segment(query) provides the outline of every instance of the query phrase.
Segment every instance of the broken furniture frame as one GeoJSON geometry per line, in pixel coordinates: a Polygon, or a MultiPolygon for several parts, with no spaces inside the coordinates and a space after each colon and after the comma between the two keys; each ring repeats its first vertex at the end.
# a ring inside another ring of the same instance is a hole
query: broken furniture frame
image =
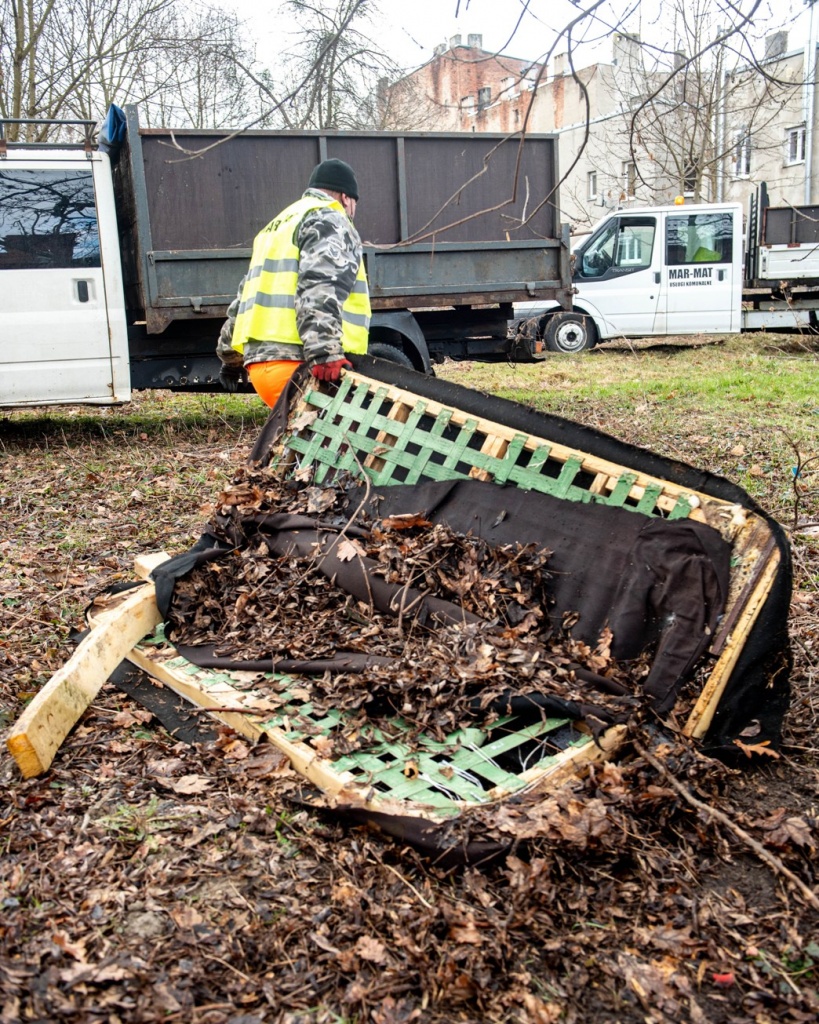
{"type": "MultiPolygon", "coordinates": [[[[265,737],[287,756],[296,770],[339,804],[381,813],[411,815],[433,822],[445,821],[466,807],[488,804],[517,792],[551,787],[582,771],[590,762],[610,758],[627,737],[624,725],[611,726],[596,742],[582,724],[552,717],[519,725],[512,715],[495,723],[489,735],[474,726],[457,731],[442,744],[423,739],[411,747],[404,741],[407,731],[400,719],[362,730],[355,753],[333,756],[333,739],[347,728],[343,714],[316,715],[297,679],[197,668],[178,656],[162,634],[151,582],[137,591],[106,599],[91,612],[92,631],[66,666],[40,692],[15,726],[8,744],[25,776],[45,772],[64,737],[123,655],[161,683],[253,741],[265,737]],[[503,757],[516,749],[522,770],[503,767],[503,757]]],[[[475,478],[544,493],[571,502],[593,502],[628,509],[642,516],[695,519],[718,531],[733,546],[730,590],[723,620],[709,650],[707,678],[684,727],[689,737],[700,738],[706,733],[738,657],[768,595],[782,557],[766,518],[746,507],[547,438],[531,434],[359,372],[347,372],[337,388],[328,391],[311,382],[290,414],[288,429],[274,459],[282,475],[309,473],[313,483],[330,485],[336,473],[367,474],[375,485],[410,484],[427,479],[475,478]]],[[[142,562],[138,570],[146,576],[164,554],[142,562]]]]}

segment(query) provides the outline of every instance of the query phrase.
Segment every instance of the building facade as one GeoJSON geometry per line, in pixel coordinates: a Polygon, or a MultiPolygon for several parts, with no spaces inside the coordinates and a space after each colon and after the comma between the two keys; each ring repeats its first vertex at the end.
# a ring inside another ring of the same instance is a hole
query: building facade
{"type": "Polygon", "coordinates": [[[393,96],[422,96],[434,130],[452,131],[558,133],[560,169],[559,201],[561,217],[577,233],[585,233],[609,209],[673,202],[681,194],[689,201],[746,201],[759,182],[766,181],[772,205],[813,202],[812,179],[816,144],[815,65],[808,64],[811,48],[788,51],[786,32],[777,32],[767,39],[765,57],[756,63],[727,66],[728,51],[715,51],[704,61],[687,60],[684,53],[673,54],[666,67],[645,68],[644,49],[638,37],[618,32],[612,36],[612,61],[575,69],[568,54],[555,56],[548,67],[481,50],[481,36],[469,36],[466,47],[457,36],[428,63],[391,88],[393,96]]]}

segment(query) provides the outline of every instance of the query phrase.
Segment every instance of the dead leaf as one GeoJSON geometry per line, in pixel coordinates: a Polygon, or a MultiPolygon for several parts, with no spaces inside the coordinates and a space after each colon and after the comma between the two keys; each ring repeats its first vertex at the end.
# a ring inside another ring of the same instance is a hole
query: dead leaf
{"type": "Polygon", "coordinates": [[[227,828],[226,822],[210,822],[202,827],[193,831],[193,833],[181,841],[181,845],[186,848],[191,848],[195,846],[214,835],[218,834],[227,828]]]}
{"type": "Polygon", "coordinates": [[[80,940],[76,942],[72,942],[66,933],[57,931],[51,935],[52,942],[67,954],[82,964],[87,964],[87,956],[85,946],[87,940],[80,940]]]}
{"type": "Polygon", "coordinates": [[[523,996],[523,1004],[531,1024],[557,1024],[563,1016],[563,1009],[558,1003],[547,1003],[537,996],[530,992],[525,992],[523,996]]]}
{"type": "Polygon", "coordinates": [[[116,714],[112,720],[111,724],[117,728],[127,728],[136,724],[149,722],[153,717],[153,713],[145,709],[136,708],[132,709],[126,709],[116,714]]]}
{"type": "Polygon", "coordinates": [[[235,739],[227,743],[221,748],[224,757],[236,760],[242,760],[248,757],[250,753],[250,749],[248,745],[241,740],[235,739]]]}
{"type": "Polygon", "coordinates": [[[204,923],[204,918],[195,908],[188,906],[175,907],[170,911],[170,915],[175,924],[182,930],[191,930],[197,925],[204,923]]]}
{"type": "Polygon", "coordinates": [[[780,847],[785,847],[793,845],[807,849],[811,851],[815,849],[815,842],[812,830],[805,820],[798,817],[791,816],[784,819],[781,825],[769,832],[767,838],[770,843],[780,847]]]}
{"type": "Polygon", "coordinates": [[[364,556],[366,551],[355,541],[348,538],[343,538],[336,547],[335,553],[339,560],[343,562],[351,561],[355,558],[364,556]]]}
{"type": "Polygon", "coordinates": [[[134,976],[133,971],[116,964],[95,965],[85,964],[75,964],[60,971],[60,980],[62,984],[71,987],[80,983],[101,985],[105,983],[123,981],[134,976]]]}
{"type": "Polygon", "coordinates": [[[308,499],[307,510],[311,513],[321,513],[332,507],[336,499],[336,492],[335,488],[322,488],[315,486],[307,489],[306,494],[308,499]]]}
{"type": "Polygon", "coordinates": [[[378,939],[367,936],[360,936],[355,945],[355,951],[361,959],[378,964],[386,963],[387,955],[385,947],[378,939]]]}
{"type": "Polygon", "coordinates": [[[328,758],[332,756],[333,750],[333,741],[328,737],[320,735],[310,738],[310,744],[317,752],[321,757],[328,758]]]}
{"type": "Polygon", "coordinates": [[[475,945],[480,945],[484,942],[484,937],[479,930],[475,922],[474,915],[470,912],[459,919],[455,919],[450,923],[449,936],[454,942],[475,945]]]}
{"type": "Polygon", "coordinates": [[[204,792],[209,788],[211,784],[210,780],[205,777],[193,774],[182,776],[182,777],[164,782],[164,785],[171,789],[178,794],[187,795],[191,795],[204,792]]]}
{"type": "Polygon", "coordinates": [[[382,529],[403,530],[407,530],[413,528],[423,528],[431,526],[431,522],[419,513],[388,516],[382,520],[381,525],[382,529]]]}
{"type": "Polygon", "coordinates": [[[756,755],[764,755],[775,759],[779,759],[780,755],[777,751],[770,748],[770,741],[766,740],[756,744],[746,744],[736,737],[734,743],[750,758],[756,755]]]}

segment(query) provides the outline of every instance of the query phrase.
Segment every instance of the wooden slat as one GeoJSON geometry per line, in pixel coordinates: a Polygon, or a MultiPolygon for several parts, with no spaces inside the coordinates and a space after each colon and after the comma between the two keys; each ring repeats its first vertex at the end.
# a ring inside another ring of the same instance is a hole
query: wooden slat
{"type": "Polygon", "coordinates": [[[736,622],[735,626],[704,686],[683,730],[685,734],[696,739],[702,738],[709,729],[718,705],[745,641],[772,587],[780,562],[779,550],[774,550],[736,622]]]}
{"type": "MultiPolygon", "coordinates": [[[[171,651],[146,644],[138,645],[126,655],[128,660],[193,705],[211,711],[212,716],[252,742],[267,739],[289,759],[294,769],[325,793],[344,803],[384,812],[388,804],[394,813],[410,814],[443,821],[466,807],[487,804],[547,779],[567,779],[593,761],[610,757],[622,742],[624,732],[618,727],[605,733],[600,744],[582,741],[543,759],[540,764],[518,775],[498,768],[498,777],[505,780],[487,791],[459,779],[436,783],[440,768],[433,760],[437,744],[423,745],[409,756],[428,771],[430,778],[412,784],[402,772],[401,743],[396,746],[394,756],[386,761],[379,755],[386,742],[376,728],[371,756],[373,772],[364,771],[369,753],[366,747],[357,753],[340,757],[337,764],[286,729],[287,717],[261,708],[257,714],[249,714],[258,693],[232,687],[229,672],[196,668],[171,651]],[[376,788],[378,782],[389,784],[392,777],[396,792],[383,793],[376,788]],[[450,798],[437,789],[450,789],[450,798]],[[273,723],[285,719],[284,726],[273,723]]],[[[521,727],[521,735],[527,740],[563,723],[559,720],[521,727]]],[[[520,737],[510,733],[484,748],[486,758],[496,749],[508,749],[520,742],[520,737]]],[[[116,620],[118,609],[105,605],[93,614],[98,628],[116,620]]],[[[457,735],[450,736],[443,747],[447,760],[460,767],[457,735]]],[[[469,749],[460,753],[476,776],[491,777],[477,761],[472,765],[469,749]]],[[[139,572],[146,573],[166,556],[141,558],[139,572]]],[[[472,729],[463,734],[465,742],[473,744],[472,729]]],[[[305,704],[300,713],[310,713],[305,704]]]]}
{"type": "MultiPolygon", "coordinates": [[[[581,457],[583,471],[593,475],[604,473],[616,479],[628,468],[550,441],[544,438],[529,436],[524,447],[530,451],[547,444],[550,449],[550,458],[563,463],[573,457],[581,457]]],[[[462,412],[425,398],[426,412],[433,417],[444,411],[450,414],[453,425],[463,425],[469,422],[471,427],[479,432],[512,441],[520,431],[486,419],[462,412]]],[[[671,498],[670,507],[674,507],[680,497],[695,495],[699,500],[700,505],[723,507],[724,503],[710,496],[643,473],[635,473],[633,497],[639,500],[647,486],[659,484],[666,502],[671,498]]],[[[404,401],[411,409],[419,402],[418,396],[393,386],[385,386],[379,383],[377,391],[392,403],[404,401]]],[[[368,382],[368,378],[349,370],[345,377],[351,387],[355,384],[368,382]]],[[[311,403],[315,392],[306,392],[304,402],[311,403]]],[[[322,406],[326,405],[326,399],[321,397],[317,400],[322,406]]],[[[339,394],[336,400],[341,400],[343,395],[339,394]]]]}
{"type": "Polygon", "coordinates": [[[78,720],[95,698],[110,674],[140,639],[152,631],[161,620],[156,604],[153,585],[146,583],[137,590],[129,592],[103,625],[95,628],[84,638],[70,659],[37,694],[19,718],[7,740],[8,748],[26,779],[41,774],[49,768],[58,749],[78,720]]]}

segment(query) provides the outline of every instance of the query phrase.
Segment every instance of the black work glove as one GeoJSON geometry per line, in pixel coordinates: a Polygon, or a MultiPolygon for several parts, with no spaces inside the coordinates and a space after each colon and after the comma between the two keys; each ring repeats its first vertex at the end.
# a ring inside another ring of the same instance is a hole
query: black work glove
{"type": "Polygon", "coordinates": [[[225,391],[233,393],[238,392],[241,383],[243,378],[243,368],[240,366],[229,365],[223,364],[219,376],[219,381],[225,391]]]}

